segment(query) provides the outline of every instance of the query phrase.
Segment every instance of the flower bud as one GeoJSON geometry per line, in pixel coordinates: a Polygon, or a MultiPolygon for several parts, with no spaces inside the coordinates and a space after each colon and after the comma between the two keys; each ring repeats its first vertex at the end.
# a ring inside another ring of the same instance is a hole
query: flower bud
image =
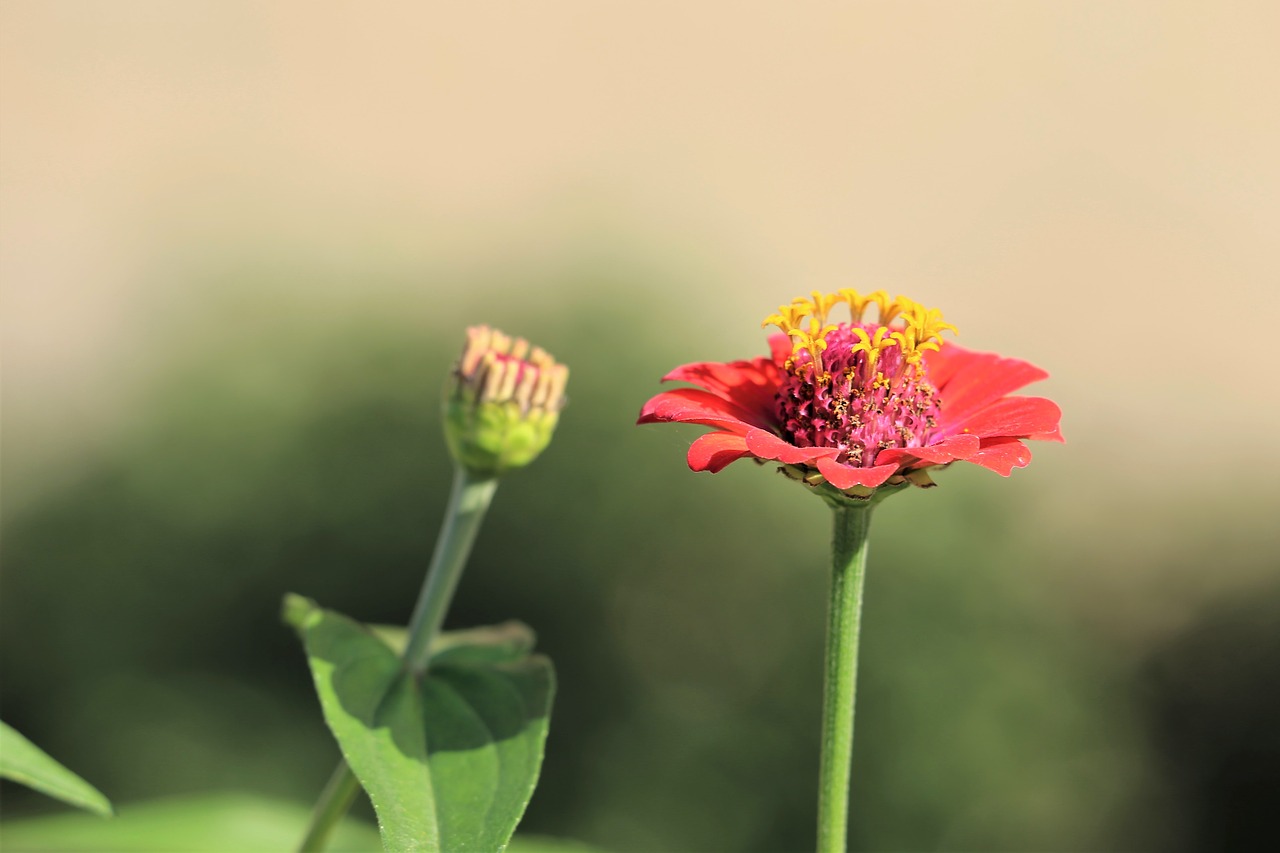
{"type": "Polygon", "coordinates": [[[445,436],[455,461],[476,476],[492,476],[530,464],[549,443],[565,400],[564,392],[569,370],[540,348],[531,346],[523,339],[514,339],[485,325],[467,328],[468,342],[447,386],[444,403],[445,436]]]}

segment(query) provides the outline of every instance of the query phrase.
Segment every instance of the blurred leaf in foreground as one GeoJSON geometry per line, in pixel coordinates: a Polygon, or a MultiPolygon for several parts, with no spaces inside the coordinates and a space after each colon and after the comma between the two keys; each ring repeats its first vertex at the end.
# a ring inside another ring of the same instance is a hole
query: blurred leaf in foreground
{"type": "MultiPolygon", "coordinates": [[[[117,818],[108,823],[86,815],[72,813],[0,822],[0,849],[42,853],[168,853],[177,849],[193,853],[225,853],[232,850],[247,853],[276,853],[293,849],[309,810],[301,804],[238,793],[213,793],[125,805],[117,818]]],[[[329,849],[333,853],[374,853],[382,849],[375,827],[362,821],[347,819],[336,830],[329,849]]],[[[513,838],[508,853],[596,853],[596,849],[575,842],[539,836],[513,838]]]]}
{"type": "Polygon", "coordinates": [[[112,806],[103,794],[40,749],[8,725],[0,721],[0,775],[70,804],[106,816],[112,816],[112,806]]]}

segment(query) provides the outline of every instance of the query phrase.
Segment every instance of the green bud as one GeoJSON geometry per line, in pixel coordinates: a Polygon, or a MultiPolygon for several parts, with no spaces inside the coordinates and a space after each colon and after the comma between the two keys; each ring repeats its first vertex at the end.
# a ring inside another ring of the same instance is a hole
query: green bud
{"type": "Polygon", "coordinates": [[[532,347],[523,339],[514,339],[486,326],[469,327],[467,344],[446,388],[444,404],[445,437],[455,461],[476,476],[494,476],[532,462],[549,443],[565,401],[564,392],[569,370],[540,348],[532,347]]]}

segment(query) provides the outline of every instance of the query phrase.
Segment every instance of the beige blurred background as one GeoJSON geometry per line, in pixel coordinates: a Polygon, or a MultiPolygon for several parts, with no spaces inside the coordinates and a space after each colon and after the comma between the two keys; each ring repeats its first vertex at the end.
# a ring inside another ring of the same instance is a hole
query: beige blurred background
{"type": "MultiPolygon", "coordinates": [[[[758,320],[775,305],[814,288],[888,288],[943,308],[969,346],[1015,354],[1049,368],[1070,445],[1051,449],[1100,502],[1220,500],[1277,506],[1280,415],[1271,351],[1280,311],[1280,51],[1280,7],[1273,3],[1078,2],[691,4],[536,3],[314,4],[220,2],[4,2],[0,7],[0,278],[4,288],[4,467],[27,493],[128,420],[131,389],[164,364],[171,335],[217,297],[187,273],[205,263],[267,255],[326,271],[325,283],[277,283],[246,311],[287,315],[298,301],[344,309],[372,304],[449,319],[462,294],[431,291],[412,270],[544,270],[583,252],[652,257],[690,272],[666,299],[670,337],[689,341],[687,359],[735,357],[761,348],[758,320]],[[390,289],[369,270],[407,270],[390,289]]],[[[573,306],[576,293],[546,292],[518,297],[573,306]]],[[[513,295],[472,293],[468,306],[513,295]]]]}
{"type": "Polygon", "coordinates": [[[1160,555],[1178,553],[1204,507],[1214,516],[1198,540],[1276,554],[1280,415],[1274,348],[1280,314],[1280,4],[1268,2],[528,3],[0,2],[0,282],[3,286],[5,503],[12,509],[36,501],[133,425],[134,405],[204,315],[222,324],[204,335],[234,343],[239,324],[375,310],[422,318],[425,330],[484,320],[483,305],[572,307],[612,286],[556,285],[554,271],[583,257],[656,269],[650,303],[664,306],[665,349],[684,360],[740,358],[763,349],[759,320],[776,305],[815,288],[890,289],[942,308],[966,345],[1022,357],[1048,368],[1053,378],[1037,390],[1061,402],[1068,445],[1045,447],[1015,483],[1044,477],[1037,492],[1009,491],[1048,551],[1095,541],[1115,570],[1057,574],[1051,591],[1088,604],[1077,617],[1135,655],[1173,635],[1216,595],[1246,591],[1275,575],[1271,559],[1241,559],[1229,573],[1170,567],[1160,555]],[[230,298],[193,271],[240,265],[286,271],[230,298]],[[517,283],[460,293],[437,283],[460,280],[517,283]]]}
{"type": "Polygon", "coordinates": [[[199,304],[201,293],[155,293],[155,273],[189,257],[280,247],[346,273],[353,299],[449,301],[450,293],[366,293],[360,270],[397,263],[536,265],[604,234],[681,256],[708,269],[706,287],[672,296],[671,335],[755,342],[758,316],[809,288],[886,287],[943,307],[969,345],[1020,354],[1051,368],[1077,463],[1190,491],[1258,481],[1280,453],[1260,439],[1280,426],[1270,370],[1280,279],[1280,105],[1279,10],[1275,3],[1077,2],[690,4],[535,3],[309,4],[218,2],[4,2],[0,32],[0,127],[7,427],[41,440],[10,465],[68,451],[53,443],[61,424],[118,417],[118,385],[157,354],[145,351],[154,304],[199,304]]]}

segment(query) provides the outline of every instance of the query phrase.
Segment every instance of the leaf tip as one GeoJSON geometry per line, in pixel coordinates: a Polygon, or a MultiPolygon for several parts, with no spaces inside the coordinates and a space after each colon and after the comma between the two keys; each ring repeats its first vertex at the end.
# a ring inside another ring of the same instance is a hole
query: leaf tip
{"type": "Polygon", "coordinates": [[[282,621],[296,630],[302,631],[309,627],[319,610],[318,606],[315,601],[294,593],[286,593],[283,599],[281,615],[282,621]]]}

